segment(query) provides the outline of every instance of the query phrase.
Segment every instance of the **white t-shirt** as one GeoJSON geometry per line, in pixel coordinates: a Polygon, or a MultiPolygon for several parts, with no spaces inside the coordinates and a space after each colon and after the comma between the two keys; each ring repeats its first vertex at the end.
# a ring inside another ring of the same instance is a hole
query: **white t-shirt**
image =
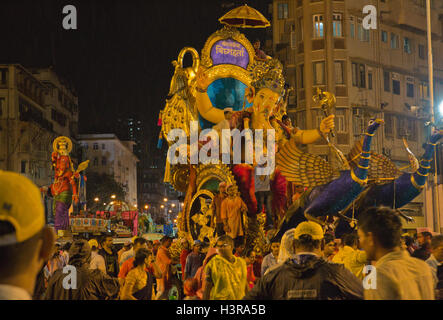
{"type": "Polygon", "coordinates": [[[106,267],[104,258],[97,252],[92,251],[91,254],[90,270],[91,269],[98,269],[105,273],[106,273],[106,267]]]}

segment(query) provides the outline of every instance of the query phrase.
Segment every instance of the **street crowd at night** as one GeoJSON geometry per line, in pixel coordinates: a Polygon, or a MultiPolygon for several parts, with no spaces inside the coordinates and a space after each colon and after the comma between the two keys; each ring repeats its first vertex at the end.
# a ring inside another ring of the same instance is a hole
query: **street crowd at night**
{"type": "MultiPolygon", "coordinates": [[[[111,234],[89,240],[79,239],[63,244],[54,244],[53,230],[44,225],[44,213],[38,188],[27,179],[11,172],[0,172],[1,234],[0,260],[9,262],[1,264],[0,281],[0,299],[103,300],[206,300],[345,299],[423,299],[430,300],[438,297],[442,287],[443,236],[425,232],[419,233],[416,239],[402,233],[400,218],[389,208],[369,208],[364,219],[359,220],[358,232],[346,234],[340,239],[335,239],[332,234],[324,233],[322,227],[314,222],[302,222],[296,228],[287,230],[280,241],[269,241],[266,251],[246,250],[241,236],[232,239],[227,224],[220,230],[214,247],[201,240],[174,239],[166,235],[159,241],[151,241],[136,236],[119,250],[114,244],[111,234]],[[173,244],[181,249],[179,258],[172,258],[170,249],[173,244]],[[375,266],[371,272],[377,272],[371,283],[366,264],[375,266]],[[67,280],[66,266],[75,269],[74,276],[67,280]]],[[[218,196],[227,197],[222,190],[218,196]]]]}
{"type": "MultiPolygon", "coordinates": [[[[24,26],[9,21],[23,36],[36,27],[32,23],[43,21],[28,52],[15,42],[6,53],[0,52],[0,300],[71,301],[87,300],[182,301],[234,301],[233,305],[265,315],[266,300],[443,300],[443,59],[436,54],[443,50],[443,5],[436,1],[395,1],[332,1],[260,0],[243,3],[223,1],[195,9],[186,3],[169,8],[169,4],[134,0],[133,6],[119,0],[104,8],[99,0],[61,6],[42,2],[41,8],[33,1],[27,11],[35,20],[23,18],[24,26]],[[37,34],[43,34],[48,48],[38,59],[32,60],[40,42],[37,34]],[[219,24],[219,30],[209,30],[200,20],[203,13],[219,24]],[[148,36],[160,23],[167,35],[148,36]],[[57,27],[46,17],[58,13],[57,27]],[[202,49],[193,40],[201,35],[202,49]],[[167,19],[158,12],[171,11],[167,19]]],[[[187,314],[200,316],[199,302],[189,302],[198,306],[187,314]]],[[[181,303],[175,314],[186,314],[186,303],[181,303]]],[[[21,10],[10,2],[10,15],[21,10]]],[[[0,31],[3,18],[0,4],[0,31]]],[[[174,309],[164,305],[166,313],[174,309]]]]}

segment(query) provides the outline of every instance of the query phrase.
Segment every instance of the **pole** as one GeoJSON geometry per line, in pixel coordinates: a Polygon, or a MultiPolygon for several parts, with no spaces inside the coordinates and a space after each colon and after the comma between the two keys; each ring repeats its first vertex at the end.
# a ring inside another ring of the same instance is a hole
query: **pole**
{"type": "MultiPolygon", "coordinates": [[[[434,104],[433,77],[433,66],[432,43],[431,20],[431,8],[430,1],[432,0],[426,0],[427,20],[427,31],[428,53],[428,71],[430,103],[431,121],[434,125],[433,126],[435,129],[434,104]]],[[[434,148],[435,170],[434,174],[433,189],[433,200],[434,228],[436,232],[440,232],[440,218],[438,195],[438,183],[436,153],[436,148],[434,148]]]]}

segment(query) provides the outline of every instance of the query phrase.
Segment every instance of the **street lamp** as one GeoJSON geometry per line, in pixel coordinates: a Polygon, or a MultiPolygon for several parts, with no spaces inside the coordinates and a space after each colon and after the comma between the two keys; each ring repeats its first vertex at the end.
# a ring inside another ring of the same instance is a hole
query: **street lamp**
{"type": "Polygon", "coordinates": [[[162,204],[160,207],[163,209],[165,206],[162,204]]]}
{"type": "Polygon", "coordinates": [[[99,200],[98,196],[97,198],[96,196],[94,199],[95,202],[98,202],[99,200]]]}
{"type": "Polygon", "coordinates": [[[163,201],[166,202],[169,200],[166,198],[164,198],[163,201]]]}
{"type": "Polygon", "coordinates": [[[144,207],[145,209],[149,209],[147,208],[150,206],[146,205],[144,207]]]}
{"type": "Polygon", "coordinates": [[[111,196],[112,199],[116,199],[116,195],[114,194],[112,195],[111,196]]]}
{"type": "Polygon", "coordinates": [[[173,202],[171,205],[174,209],[175,205],[173,202]]]}

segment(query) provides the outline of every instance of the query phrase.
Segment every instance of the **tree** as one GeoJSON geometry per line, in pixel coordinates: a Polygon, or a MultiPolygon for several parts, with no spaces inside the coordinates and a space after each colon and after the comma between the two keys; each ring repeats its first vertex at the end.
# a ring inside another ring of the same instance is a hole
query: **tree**
{"type": "Polygon", "coordinates": [[[87,195],[87,208],[90,210],[95,210],[103,207],[103,203],[108,203],[112,201],[111,196],[116,194],[116,200],[124,201],[126,193],[122,184],[117,182],[111,175],[106,174],[102,174],[94,172],[89,172],[87,175],[86,189],[87,195]],[[99,198],[99,200],[97,203],[94,199],[99,198]]]}

